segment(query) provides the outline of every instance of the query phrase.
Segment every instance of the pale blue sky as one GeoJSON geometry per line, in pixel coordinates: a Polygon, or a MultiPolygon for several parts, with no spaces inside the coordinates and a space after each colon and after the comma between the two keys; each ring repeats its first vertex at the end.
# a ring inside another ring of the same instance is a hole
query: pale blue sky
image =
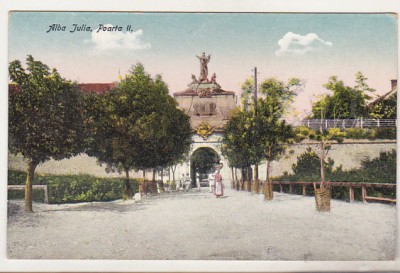
{"type": "Polygon", "coordinates": [[[132,64],[140,61],[151,74],[161,73],[172,92],[184,90],[189,82],[191,74],[199,75],[199,64],[195,55],[204,52],[212,55],[209,70],[210,74],[216,72],[218,81],[224,89],[239,92],[241,83],[252,74],[251,69],[256,65],[260,73],[259,80],[269,77],[276,77],[285,81],[291,77],[298,77],[306,81],[306,90],[299,96],[296,107],[301,111],[309,109],[310,100],[325,91],[321,85],[332,75],[336,75],[350,85],[354,85],[354,76],[357,71],[363,72],[368,79],[368,83],[380,93],[386,93],[390,87],[390,80],[397,77],[397,19],[392,14],[292,14],[200,13],[116,13],[60,12],[17,12],[10,14],[9,43],[9,60],[19,59],[23,61],[28,53],[52,67],[56,67],[65,78],[81,82],[109,82],[117,80],[118,73],[124,74],[132,64]],[[121,26],[132,25],[133,33],[107,33],[103,35],[94,34],[100,24],[108,24],[121,26]],[[80,25],[85,24],[93,28],[93,32],[69,32],[74,23],[80,25]],[[51,24],[60,24],[68,27],[65,32],[46,32],[51,24]],[[278,43],[280,39],[288,47],[280,50],[278,43]]]}

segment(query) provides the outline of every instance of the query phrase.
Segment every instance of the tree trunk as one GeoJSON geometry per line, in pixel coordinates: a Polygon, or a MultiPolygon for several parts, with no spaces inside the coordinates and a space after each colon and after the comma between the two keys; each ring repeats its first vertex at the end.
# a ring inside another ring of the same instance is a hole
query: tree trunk
{"type": "Polygon", "coordinates": [[[239,182],[237,176],[237,168],[235,168],[235,189],[238,190],[240,189],[239,182]]]}
{"type": "Polygon", "coordinates": [[[35,171],[37,164],[32,159],[28,164],[27,172],[27,176],[25,188],[25,210],[28,212],[33,212],[32,205],[32,187],[34,176],[35,171]]]}
{"type": "Polygon", "coordinates": [[[171,167],[173,180],[175,184],[175,189],[177,190],[178,189],[177,185],[178,185],[175,179],[176,164],[175,167],[171,167]]]}
{"type": "Polygon", "coordinates": [[[152,181],[155,182],[156,169],[153,169],[152,172],[152,181]]]}
{"type": "Polygon", "coordinates": [[[231,173],[232,179],[231,184],[231,188],[234,189],[235,185],[234,187],[235,183],[234,174],[234,169],[235,168],[231,167],[231,173]]]}
{"type": "Polygon", "coordinates": [[[254,186],[254,191],[257,195],[259,192],[259,163],[257,162],[255,163],[254,178],[254,182],[253,180],[254,186]]]}
{"type": "Polygon", "coordinates": [[[164,175],[164,171],[163,170],[165,169],[161,169],[161,179],[160,188],[161,192],[164,192],[164,183],[163,179],[164,175]]]}
{"type": "Polygon", "coordinates": [[[125,182],[125,191],[124,193],[127,199],[132,198],[133,194],[130,183],[129,178],[129,168],[125,168],[125,175],[126,173],[125,182]]]}
{"type": "Polygon", "coordinates": [[[146,177],[146,170],[143,170],[143,178],[145,181],[146,177]]]}
{"type": "Polygon", "coordinates": [[[269,180],[271,169],[271,161],[269,160],[267,160],[267,170],[266,177],[266,181],[270,181],[269,180]]]}
{"type": "Polygon", "coordinates": [[[248,189],[247,188],[248,192],[251,192],[251,184],[252,186],[251,179],[252,181],[251,172],[251,166],[248,166],[247,172],[247,176],[248,186],[247,185],[248,189]]]}
{"type": "Polygon", "coordinates": [[[321,140],[321,153],[320,157],[321,173],[321,181],[320,188],[323,188],[324,187],[325,179],[325,172],[324,165],[325,161],[324,148],[324,144],[321,140]]]}

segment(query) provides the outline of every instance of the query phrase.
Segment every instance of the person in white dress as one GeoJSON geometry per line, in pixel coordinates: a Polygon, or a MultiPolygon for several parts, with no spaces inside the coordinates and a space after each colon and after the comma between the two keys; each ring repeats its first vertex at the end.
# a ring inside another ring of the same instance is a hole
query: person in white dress
{"type": "Polygon", "coordinates": [[[223,164],[219,164],[221,165],[216,166],[216,172],[214,176],[214,193],[217,198],[218,198],[224,195],[224,186],[222,181],[222,177],[220,173],[220,170],[223,166],[223,164]]]}
{"type": "Polygon", "coordinates": [[[210,173],[208,176],[209,188],[209,192],[212,193],[214,192],[214,173],[210,173]]]}

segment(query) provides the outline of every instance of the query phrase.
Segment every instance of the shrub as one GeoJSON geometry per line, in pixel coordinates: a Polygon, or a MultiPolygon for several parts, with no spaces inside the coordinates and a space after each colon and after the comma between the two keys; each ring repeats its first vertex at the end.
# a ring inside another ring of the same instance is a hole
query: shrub
{"type": "Polygon", "coordinates": [[[374,128],[376,134],[375,138],[378,139],[396,139],[396,128],[385,128],[379,127],[381,128],[374,128]]]}
{"type": "Polygon", "coordinates": [[[380,139],[396,139],[396,128],[395,128],[376,127],[378,128],[349,128],[345,129],[346,137],[348,139],[367,139],[371,140],[380,139]]]}
{"type": "MultiPolygon", "coordinates": [[[[292,165],[292,170],[296,176],[311,177],[309,176],[316,177],[321,177],[321,170],[320,165],[321,167],[320,159],[316,153],[312,149],[308,147],[305,152],[297,157],[297,162],[292,165]]],[[[332,168],[334,164],[334,162],[332,159],[328,158],[325,164],[325,173],[328,174],[332,172],[332,168]]],[[[318,181],[318,179],[317,179],[313,181],[318,181]]]]}
{"type": "MultiPolygon", "coordinates": [[[[44,203],[44,193],[43,189],[33,189],[32,192],[32,197],[33,201],[38,202],[44,203]]],[[[8,190],[8,200],[19,199],[24,199],[24,190],[8,190]]]]}
{"type": "MultiPolygon", "coordinates": [[[[396,150],[394,149],[388,152],[381,152],[378,158],[366,159],[361,162],[361,167],[356,169],[347,170],[343,170],[341,166],[332,171],[333,166],[333,162],[331,161],[332,164],[326,173],[326,181],[339,182],[356,182],[379,183],[396,183],[396,150]]],[[[317,156],[310,150],[308,150],[304,153],[297,157],[297,161],[292,168],[294,172],[293,174],[284,173],[284,175],[274,178],[275,181],[302,181],[309,182],[320,181],[319,163],[317,166],[317,156]]],[[[367,195],[383,197],[384,196],[394,198],[396,197],[396,192],[392,189],[368,189],[367,195]]],[[[331,192],[333,198],[347,200],[349,199],[348,187],[333,187],[331,192]]],[[[361,190],[355,188],[355,200],[361,200],[361,190]]],[[[294,191],[298,194],[298,189],[294,191]]],[[[307,194],[309,193],[309,189],[307,189],[307,194]]]]}
{"type": "MultiPolygon", "coordinates": [[[[34,185],[48,185],[49,203],[69,203],[80,202],[103,201],[109,201],[118,199],[123,197],[125,181],[121,178],[98,178],[88,175],[36,175],[34,179],[34,185]]],[[[11,185],[22,185],[25,183],[26,173],[14,170],[8,170],[8,183],[11,185]]],[[[9,199],[24,198],[24,191],[9,191],[9,199]]],[[[134,192],[138,192],[138,181],[134,179],[131,179],[131,187],[134,192]]],[[[37,190],[38,200],[43,200],[44,196],[40,197],[40,191],[43,196],[43,190],[37,190]]],[[[36,191],[34,190],[34,196],[36,191]]]]}
{"type": "MultiPolygon", "coordinates": [[[[118,199],[123,197],[124,187],[125,184],[124,179],[118,178],[98,178],[87,175],[81,175],[77,176],[49,176],[48,179],[47,184],[49,188],[49,203],[60,203],[81,202],[104,201],[109,201],[118,199]]],[[[138,181],[131,179],[131,187],[134,192],[138,191],[138,181]]]]}
{"type": "Polygon", "coordinates": [[[373,139],[373,136],[374,134],[372,129],[354,128],[346,128],[345,131],[347,140],[348,139],[373,139]]]}

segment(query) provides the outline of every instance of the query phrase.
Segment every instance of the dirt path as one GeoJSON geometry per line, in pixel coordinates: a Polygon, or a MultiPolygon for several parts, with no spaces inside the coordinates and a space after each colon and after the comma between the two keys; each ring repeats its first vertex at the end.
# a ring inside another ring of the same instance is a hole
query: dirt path
{"type": "Polygon", "coordinates": [[[120,259],[203,260],[386,260],[395,258],[396,207],[391,205],[379,204],[348,203],[333,200],[331,213],[320,213],[316,211],[313,197],[306,197],[276,193],[273,202],[263,202],[262,197],[243,192],[237,192],[227,189],[225,198],[217,199],[204,189],[201,193],[196,192],[165,194],[145,198],[139,203],[117,201],[113,202],[56,205],[34,204],[35,213],[29,215],[22,210],[22,201],[9,201],[8,232],[8,258],[61,259],[120,259]]]}

